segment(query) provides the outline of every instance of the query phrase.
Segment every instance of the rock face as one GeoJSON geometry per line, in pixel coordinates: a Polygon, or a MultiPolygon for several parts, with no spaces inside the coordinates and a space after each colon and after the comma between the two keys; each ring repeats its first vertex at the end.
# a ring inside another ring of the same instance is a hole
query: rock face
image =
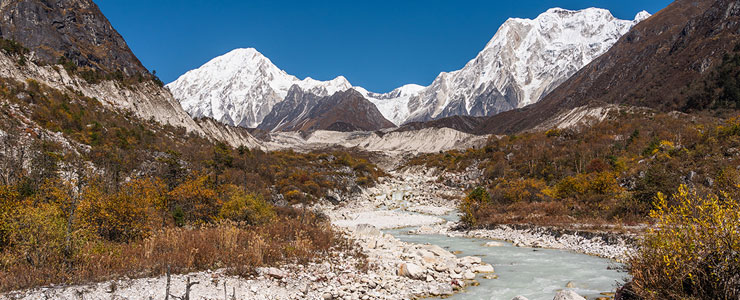
{"type": "Polygon", "coordinates": [[[312,93],[305,93],[298,86],[294,86],[284,101],[275,106],[273,110],[265,119],[259,128],[267,130],[284,131],[294,131],[311,132],[319,130],[340,131],[344,132],[359,131],[373,131],[388,128],[395,127],[393,123],[385,119],[375,106],[356,91],[352,89],[336,93],[330,96],[318,98],[312,93]]]}
{"type": "Polygon", "coordinates": [[[62,55],[80,66],[85,66],[108,72],[120,71],[127,75],[148,74],[146,69],[131,51],[122,37],[112,26],[93,1],[89,0],[1,0],[0,5],[0,34],[3,38],[17,41],[33,52],[33,60],[44,63],[56,63],[62,55]]]}
{"type": "Polygon", "coordinates": [[[430,86],[416,91],[415,95],[400,97],[388,101],[388,95],[369,95],[371,101],[380,106],[388,106],[386,102],[393,102],[398,106],[384,110],[386,116],[408,111],[408,115],[404,117],[392,115],[393,120],[404,119],[402,123],[437,119],[457,115],[488,116],[535,103],[582,67],[605,52],[624,34],[633,26],[650,15],[645,12],[638,14],[635,20],[618,20],[607,10],[591,8],[578,11],[553,8],[533,20],[512,18],[505,22],[483,50],[461,70],[441,73],[430,86]]]}
{"type": "Polygon", "coordinates": [[[270,131],[295,125],[297,121],[307,116],[313,107],[318,104],[320,97],[312,93],[307,93],[297,85],[293,85],[289,90],[287,95],[283,101],[276,104],[269,113],[257,127],[259,129],[270,131]]]}
{"type": "Polygon", "coordinates": [[[349,82],[343,77],[338,77],[330,81],[320,81],[309,78],[300,80],[275,66],[270,60],[253,48],[234,50],[222,56],[216,57],[199,68],[188,72],[167,86],[186,111],[193,117],[208,117],[229,125],[253,128],[258,126],[271,111],[275,105],[283,101],[286,97],[291,87],[295,84],[308,93],[321,97],[330,95],[351,88],[349,82]]]}

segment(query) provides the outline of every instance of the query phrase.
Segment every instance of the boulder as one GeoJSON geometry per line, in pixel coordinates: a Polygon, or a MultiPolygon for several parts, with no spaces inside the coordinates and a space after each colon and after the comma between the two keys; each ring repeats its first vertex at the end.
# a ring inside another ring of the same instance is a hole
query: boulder
{"type": "Polygon", "coordinates": [[[463,275],[463,279],[468,280],[476,279],[475,278],[476,274],[469,270],[466,270],[463,275]]]}
{"type": "Polygon", "coordinates": [[[384,234],[380,231],[374,226],[369,224],[360,224],[356,226],[355,230],[355,234],[360,237],[380,237],[384,234]]]}
{"type": "Polygon", "coordinates": [[[553,300],[585,300],[587,299],[583,297],[572,291],[568,290],[564,290],[557,293],[553,300]]]}
{"type": "Polygon", "coordinates": [[[511,299],[512,300],[530,300],[525,297],[520,295],[521,296],[517,296],[511,299]]]}
{"type": "Polygon", "coordinates": [[[492,241],[487,243],[483,246],[490,247],[500,247],[504,246],[504,243],[503,243],[496,241],[492,241]]]}
{"type": "Polygon", "coordinates": [[[462,265],[469,266],[469,265],[480,264],[482,261],[480,257],[469,256],[465,256],[467,257],[460,258],[458,262],[462,265]]]}
{"type": "Polygon", "coordinates": [[[483,264],[474,266],[472,269],[473,272],[478,273],[492,273],[494,272],[494,268],[492,265],[483,263],[485,264],[483,264]]]}
{"type": "Polygon", "coordinates": [[[463,279],[463,277],[462,273],[454,272],[454,271],[450,273],[450,278],[453,279],[463,279]]]}
{"type": "Polygon", "coordinates": [[[434,270],[438,272],[445,272],[450,269],[449,268],[447,265],[443,264],[438,264],[434,266],[434,270]]]}
{"type": "Polygon", "coordinates": [[[437,256],[444,258],[456,258],[456,256],[448,251],[436,245],[423,245],[422,248],[432,253],[437,256]]]}
{"type": "Polygon", "coordinates": [[[398,271],[398,275],[412,279],[421,280],[425,279],[425,269],[415,264],[411,263],[403,263],[399,265],[398,271]]]}

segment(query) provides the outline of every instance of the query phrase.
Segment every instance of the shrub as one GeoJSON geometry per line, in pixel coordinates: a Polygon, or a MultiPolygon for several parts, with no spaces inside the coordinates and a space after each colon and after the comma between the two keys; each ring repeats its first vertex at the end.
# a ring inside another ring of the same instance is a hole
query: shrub
{"type": "Polygon", "coordinates": [[[64,266],[65,258],[70,253],[66,239],[68,235],[66,218],[60,207],[52,203],[45,203],[37,205],[32,205],[24,202],[10,219],[10,232],[7,239],[10,247],[4,254],[0,263],[0,268],[5,269],[21,264],[39,268],[64,266]]]}
{"type": "Polygon", "coordinates": [[[463,222],[471,226],[475,226],[477,223],[476,216],[476,212],[484,205],[488,204],[490,201],[490,195],[486,189],[482,187],[477,187],[469,193],[463,200],[460,205],[460,209],[463,215],[461,219],[463,222]]]}
{"type": "Polygon", "coordinates": [[[16,190],[12,186],[4,185],[0,185],[0,251],[7,247],[9,242],[8,238],[12,230],[12,218],[15,213],[17,208],[18,194],[16,190]]]}
{"type": "Polygon", "coordinates": [[[638,251],[630,260],[629,269],[633,276],[632,287],[638,295],[648,299],[740,299],[740,203],[726,196],[723,201],[717,195],[700,196],[695,192],[689,192],[686,186],[682,185],[672,199],[677,205],[669,206],[667,198],[662,194],[658,194],[655,208],[650,215],[658,221],[655,228],[649,230],[641,243],[638,251]]]}
{"type": "Polygon", "coordinates": [[[201,223],[210,221],[217,216],[220,205],[220,200],[216,191],[209,184],[207,176],[192,176],[179,185],[168,194],[169,202],[173,209],[181,209],[183,213],[185,223],[201,223]]]}
{"type": "Polygon", "coordinates": [[[268,203],[261,197],[256,195],[250,194],[236,188],[233,188],[230,199],[224,203],[219,212],[219,218],[240,222],[246,222],[253,225],[266,223],[273,219],[276,215],[272,205],[268,203]]]}
{"type": "Polygon", "coordinates": [[[549,189],[543,181],[535,179],[519,179],[515,180],[500,180],[493,190],[492,200],[498,204],[506,205],[521,202],[541,202],[549,200],[549,189]]]}
{"type": "Polygon", "coordinates": [[[137,182],[126,184],[118,193],[106,194],[96,185],[92,185],[86,188],[81,202],[77,210],[79,227],[90,231],[109,241],[124,242],[146,238],[152,230],[155,223],[154,204],[145,194],[139,193],[140,189],[137,182]]]}

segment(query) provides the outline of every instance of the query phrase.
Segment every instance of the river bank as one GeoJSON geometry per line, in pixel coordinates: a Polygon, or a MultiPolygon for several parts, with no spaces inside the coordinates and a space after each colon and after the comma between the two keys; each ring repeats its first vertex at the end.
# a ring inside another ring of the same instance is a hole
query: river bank
{"type": "MultiPolygon", "coordinates": [[[[439,182],[436,177],[416,172],[399,172],[385,178],[376,186],[339,200],[339,205],[325,203],[312,207],[328,216],[337,229],[356,242],[356,248],[367,258],[360,258],[339,252],[332,253],[318,262],[301,265],[284,265],[277,268],[261,268],[250,278],[228,276],[224,269],[171,276],[170,293],[178,297],[184,295],[187,280],[199,283],[191,287],[190,296],[197,299],[408,299],[441,296],[448,297],[471,286],[490,285],[498,278],[493,262],[500,263],[495,268],[521,273],[524,269],[511,269],[524,254],[523,247],[538,247],[607,254],[619,253],[619,249],[592,239],[587,242],[565,235],[556,236],[553,232],[511,228],[461,232],[453,230],[456,226],[455,201],[465,193],[463,187],[451,188],[439,182]],[[478,248],[497,245],[494,239],[513,241],[517,247],[507,247],[502,254],[492,253],[488,256],[474,255],[478,248]],[[414,233],[419,241],[402,240],[388,232],[394,230],[414,233]],[[497,255],[506,255],[512,261],[503,264],[497,255]],[[463,243],[469,248],[461,254],[457,252],[463,243]],[[491,240],[483,246],[477,239],[491,240]],[[450,237],[445,240],[440,235],[450,237]]],[[[48,287],[1,295],[3,299],[164,299],[167,282],[165,275],[155,278],[123,279],[87,285],[48,287]]],[[[565,288],[566,284],[550,278],[549,289],[533,295],[554,295],[555,288],[565,288]]],[[[577,266],[584,260],[573,254],[564,256],[565,262],[561,269],[577,266]]],[[[551,264],[551,257],[563,256],[558,252],[541,252],[538,259],[551,264]]],[[[512,286],[507,288],[495,287],[504,293],[517,284],[510,281],[499,281],[512,286]]],[[[512,274],[510,280],[521,280],[512,274]]],[[[527,287],[520,287],[518,291],[526,291],[527,287]]]]}

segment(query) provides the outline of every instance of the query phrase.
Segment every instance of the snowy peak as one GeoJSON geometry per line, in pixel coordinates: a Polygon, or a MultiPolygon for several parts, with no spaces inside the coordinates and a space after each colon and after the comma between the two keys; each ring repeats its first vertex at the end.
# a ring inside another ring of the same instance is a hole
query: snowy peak
{"type": "MultiPolygon", "coordinates": [[[[305,93],[323,97],[353,88],[375,105],[385,118],[398,125],[410,122],[427,121],[456,115],[475,116],[489,116],[535,103],[583,67],[605,52],[637,23],[649,17],[649,13],[643,11],[637,14],[634,20],[621,20],[614,17],[608,10],[596,8],[577,10],[552,8],[533,19],[510,18],[502,25],[480,53],[460,70],[442,73],[427,87],[413,84],[405,85],[387,93],[373,93],[361,87],[353,87],[343,75],[329,81],[321,81],[308,78],[301,80],[278,68],[267,58],[253,48],[237,49],[214,59],[195,70],[188,72],[168,86],[187,112],[194,117],[209,117],[228,124],[256,128],[279,102],[284,101],[291,86],[297,86],[305,93]]],[[[301,104],[291,103],[280,107],[277,115],[284,116],[289,107],[310,110],[301,104]]]]}
{"type": "MultiPolygon", "coordinates": [[[[581,68],[605,52],[635,24],[650,15],[646,13],[639,13],[636,21],[616,19],[608,10],[593,8],[575,11],[559,8],[552,8],[532,19],[511,18],[504,23],[482,51],[461,70],[440,74],[431,85],[407,101],[409,115],[403,122],[424,121],[457,115],[487,116],[528,105],[536,102],[581,68]]],[[[400,98],[399,104],[406,101],[400,98]]]]}
{"type": "Polygon", "coordinates": [[[650,17],[651,17],[651,14],[644,10],[637,14],[634,20],[637,23],[639,23],[645,20],[650,17]]]}
{"type": "Polygon", "coordinates": [[[199,68],[188,72],[167,86],[186,111],[194,118],[209,117],[230,125],[249,127],[256,127],[272,109],[274,105],[282,101],[286,97],[291,86],[296,85],[302,89],[320,96],[326,96],[351,88],[351,84],[342,75],[330,81],[321,81],[310,78],[301,80],[280,69],[269,59],[253,48],[234,49],[228,53],[213,59],[199,68]]]}

